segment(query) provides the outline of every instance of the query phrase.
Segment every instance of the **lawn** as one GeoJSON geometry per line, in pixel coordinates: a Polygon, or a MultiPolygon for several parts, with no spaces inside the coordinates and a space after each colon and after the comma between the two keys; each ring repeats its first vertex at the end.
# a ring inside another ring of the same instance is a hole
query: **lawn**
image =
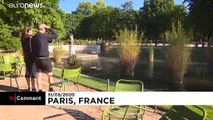
{"type": "MultiPolygon", "coordinates": [[[[79,84],[95,89],[99,91],[106,91],[107,89],[107,80],[105,81],[101,79],[85,75],[81,75],[81,76],[79,80],[79,84]]],[[[53,70],[53,76],[56,77],[61,77],[61,69],[55,68],[53,70]]],[[[109,89],[110,91],[114,91],[115,87],[115,84],[111,82],[109,85],[109,89]]]]}
{"type": "MultiPolygon", "coordinates": [[[[200,106],[205,109],[207,113],[207,118],[206,116],[207,120],[213,120],[213,106],[207,105],[205,106],[200,106]]],[[[162,110],[167,111],[171,108],[171,105],[164,105],[162,106],[158,106],[158,109],[162,110]]]]}

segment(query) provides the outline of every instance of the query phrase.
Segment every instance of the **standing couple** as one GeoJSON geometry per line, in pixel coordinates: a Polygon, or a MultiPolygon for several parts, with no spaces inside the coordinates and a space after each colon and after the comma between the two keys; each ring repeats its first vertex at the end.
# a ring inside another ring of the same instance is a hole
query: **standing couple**
{"type": "Polygon", "coordinates": [[[31,91],[36,92],[35,81],[37,81],[37,85],[39,93],[40,92],[42,92],[41,79],[43,73],[47,74],[49,84],[52,83],[52,68],[51,61],[49,57],[48,43],[50,42],[57,37],[57,35],[54,29],[51,28],[43,23],[38,25],[39,30],[38,33],[33,36],[33,28],[30,26],[28,26],[24,27],[23,32],[22,30],[21,40],[24,57],[24,59],[26,66],[26,72],[25,76],[27,83],[28,87],[28,91],[31,91]],[[49,33],[46,32],[48,29],[49,33]],[[31,83],[32,85],[32,90],[31,87],[31,83]]]}

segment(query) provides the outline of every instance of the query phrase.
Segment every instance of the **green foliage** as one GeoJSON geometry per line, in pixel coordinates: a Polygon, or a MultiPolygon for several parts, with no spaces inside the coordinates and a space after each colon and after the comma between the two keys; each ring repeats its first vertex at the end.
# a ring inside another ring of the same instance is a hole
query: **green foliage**
{"type": "Polygon", "coordinates": [[[149,0],[144,2],[144,6],[141,11],[133,10],[132,1],[129,1],[120,6],[122,8],[117,8],[110,6],[106,6],[103,0],[99,0],[97,3],[93,4],[89,2],[84,2],[80,3],[76,10],[71,14],[67,17],[65,26],[67,33],[67,37],[68,39],[68,34],[73,33],[76,38],[85,39],[89,38],[90,39],[96,39],[100,38],[106,40],[115,40],[115,31],[118,31],[127,28],[134,31],[135,25],[140,25],[139,30],[145,32],[145,37],[149,39],[151,38],[155,39],[159,39],[161,34],[162,34],[167,30],[171,28],[171,22],[184,21],[186,14],[185,6],[181,5],[174,5],[174,1],[170,0],[163,1],[159,0],[149,0]]]}
{"type": "Polygon", "coordinates": [[[170,28],[169,27],[169,26],[171,22],[170,18],[169,13],[172,9],[174,5],[173,0],[164,0],[166,1],[158,0],[148,0],[144,1],[144,6],[145,7],[141,8],[141,25],[145,31],[144,35],[149,39],[159,39],[161,33],[163,33],[170,28]]]}
{"type": "Polygon", "coordinates": [[[213,35],[213,16],[213,1],[211,0],[185,0],[189,5],[189,15],[187,17],[187,22],[192,28],[193,26],[194,32],[196,34],[194,34],[196,38],[198,38],[200,37],[204,39],[206,37],[208,40],[209,43],[211,41],[209,41],[213,35]]]}
{"type": "Polygon", "coordinates": [[[64,22],[65,32],[66,30],[65,37],[65,38],[69,38],[70,33],[75,34],[76,34],[76,30],[78,26],[79,28],[79,25],[83,19],[84,17],[84,16],[80,14],[74,13],[71,14],[67,13],[66,16],[66,18],[64,22]]]}
{"type": "Polygon", "coordinates": [[[13,32],[10,30],[11,27],[7,25],[0,25],[0,30],[1,28],[0,33],[0,49],[9,50],[15,50],[13,51],[18,50],[21,48],[21,44],[20,40],[15,37],[13,37],[11,33],[13,32]]]}
{"type": "Polygon", "coordinates": [[[118,31],[126,27],[127,28],[133,30],[136,24],[137,19],[136,18],[136,11],[134,11],[132,6],[132,2],[128,2],[123,5],[122,4],[122,9],[109,6],[106,6],[103,0],[99,0],[97,3],[93,4],[89,2],[83,2],[79,4],[76,11],[75,11],[71,14],[69,14],[69,17],[67,16],[65,27],[67,32],[67,36],[71,31],[73,33],[76,38],[85,39],[89,38],[90,39],[98,39],[98,38],[102,39],[113,40],[115,37],[115,31],[118,31]]]}
{"type": "Polygon", "coordinates": [[[171,12],[170,10],[170,16],[172,23],[178,23],[179,22],[184,23],[187,15],[186,8],[186,6],[184,5],[174,5],[173,9],[172,10],[171,12]]]}
{"type": "Polygon", "coordinates": [[[0,11],[1,17],[0,23],[2,21],[9,26],[10,26],[11,33],[12,33],[10,37],[14,37],[18,39],[20,39],[21,33],[22,30],[25,25],[31,25],[35,28],[37,28],[38,24],[41,23],[45,23],[49,25],[53,28],[56,29],[58,36],[58,38],[62,38],[60,37],[64,36],[65,31],[63,22],[63,18],[65,18],[65,13],[61,10],[58,9],[58,0],[49,0],[43,1],[31,0],[30,3],[37,3],[37,4],[41,3],[46,7],[38,8],[28,8],[26,9],[19,6],[17,7],[19,8],[11,8],[10,9],[9,4],[13,4],[15,5],[18,3],[29,3],[29,1],[27,0],[21,0],[17,2],[13,1],[15,2],[5,0],[1,0],[0,5],[1,9],[2,8],[4,9],[0,11]]]}
{"type": "Polygon", "coordinates": [[[3,64],[4,62],[4,60],[2,56],[0,56],[0,64],[3,64]]]}
{"type": "MultiPolygon", "coordinates": [[[[206,106],[202,105],[204,106],[199,106],[205,109],[207,113],[207,118],[205,119],[209,120],[213,119],[213,107],[209,105],[204,105],[206,106]]],[[[164,105],[162,106],[158,106],[159,109],[162,109],[167,111],[171,109],[170,108],[173,106],[169,105],[164,105]]],[[[187,106],[189,106],[188,104],[187,106]]]]}
{"type": "MultiPolygon", "coordinates": [[[[144,37],[149,40],[157,40],[161,39],[161,35],[163,34],[172,27],[172,23],[178,23],[179,21],[184,24],[184,28],[189,28],[193,27],[196,38],[207,38],[209,41],[212,37],[213,29],[213,16],[213,11],[213,0],[184,0],[189,3],[188,12],[186,6],[182,5],[175,5],[173,0],[144,0],[144,6],[139,10],[134,10],[132,5],[134,1],[126,1],[119,9],[118,7],[106,6],[103,0],[99,0],[95,3],[87,2],[81,2],[78,6],[76,10],[70,14],[69,13],[65,14],[59,7],[59,0],[49,0],[43,1],[39,0],[31,0],[30,3],[42,3],[46,7],[41,9],[34,8],[30,8],[26,9],[22,8],[9,8],[8,5],[10,2],[16,4],[16,2],[5,0],[0,0],[0,16],[1,14],[0,23],[1,25],[6,24],[10,27],[12,37],[19,39],[23,28],[25,25],[29,24],[36,28],[38,24],[43,22],[46,23],[55,29],[56,29],[59,39],[68,39],[70,32],[74,34],[75,38],[80,39],[94,39],[115,40],[115,31],[118,31],[127,28],[130,30],[134,30],[135,25],[138,25],[139,31],[144,31],[144,37]]],[[[29,0],[20,0],[17,2],[24,3],[29,3],[29,0]]]]}
{"type": "Polygon", "coordinates": [[[172,27],[171,31],[167,31],[165,34],[165,36],[167,40],[170,44],[170,45],[165,51],[165,55],[167,63],[168,69],[172,78],[175,82],[182,82],[183,76],[185,73],[187,69],[187,65],[190,59],[191,49],[188,47],[185,46],[190,42],[191,38],[191,32],[186,32],[181,25],[182,24],[178,24],[177,27],[173,24],[172,27]]]}
{"type": "Polygon", "coordinates": [[[137,29],[133,30],[135,31],[128,30],[126,27],[125,29],[121,30],[117,33],[116,34],[116,39],[119,44],[118,48],[118,52],[120,59],[121,65],[123,65],[125,71],[124,72],[128,74],[132,74],[134,72],[134,68],[138,58],[138,56],[140,52],[140,44],[137,29]]]}
{"type": "Polygon", "coordinates": [[[78,7],[77,7],[75,12],[74,13],[83,15],[84,16],[89,16],[93,14],[94,12],[93,4],[90,2],[82,2],[80,3],[79,3],[78,7]]]}

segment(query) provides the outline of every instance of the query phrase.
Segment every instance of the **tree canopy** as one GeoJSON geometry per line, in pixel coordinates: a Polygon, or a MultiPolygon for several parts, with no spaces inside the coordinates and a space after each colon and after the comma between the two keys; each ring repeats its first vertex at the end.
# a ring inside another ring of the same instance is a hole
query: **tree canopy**
{"type": "Polygon", "coordinates": [[[0,38],[0,42],[5,40],[4,38],[11,40],[11,44],[13,42],[18,42],[20,39],[21,32],[24,26],[27,25],[31,25],[36,29],[39,23],[44,23],[49,25],[53,28],[57,30],[58,36],[60,38],[64,37],[65,31],[64,26],[63,19],[67,15],[60,8],[59,10],[58,0],[48,0],[44,1],[36,0],[31,0],[30,2],[27,0],[21,0],[14,2],[13,2],[6,0],[0,0],[0,12],[1,16],[0,21],[0,27],[5,29],[1,29],[2,36],[1,34],[0,38]],[[14,39],[15,37],[16,41],[14,39]]]}
{"type": "MultiPolygon", "coordinates": [[[[185,4],[178,5],[174,4],[174,0],[144,0],[143,6],[141,6],[140,10],[134,10],[133,5],[133,1],[128,1],[124,3],[118,7],[107,6],[103,0],[99,0],[95,3],[87,2],[80,2],[75,11],[71,13],[66,13],[59,8],[59,0],[48,0],[44,1],[38,0],[31,0],[29,3],[28,0],[20,0],[17,2],[11,2],[7,0],[0,0],[0,16],[1,14],[0,23],[0,41],[1,43],[0,48],[8,48],[3,46],[4,41],[8,41],[8,43],[19,42],[21,31],[25,25],[32,25],[36,30],[38,23],[45,23],[56,29],[58,33],[60,39],[69,39],[69,34],[73,33],[76,39],[94,39],[115,40],[115,33],[123,28],[127,28],[132,31],[137,25],[138,29],[138,33],[144,33],[144,39],[153,40],[157,43],[158,41],[162,39],[162,34],[171,29],[172,24],[182,23],[185,29],[189,29],[193,28],[194,36],[195,40],[201,38],[210,41],[212,37],[213,27],[213,0],[185,0],[185,4]],[[27,3],[40,4],[39,8],[30,8],[28,5],[26,10],[21,3],[27,3]]],[[[12,47],[13,48],[19,47],[17,46],[12,47]]],[[[70,1],[70,6],[72,5],[70,1]]]]}

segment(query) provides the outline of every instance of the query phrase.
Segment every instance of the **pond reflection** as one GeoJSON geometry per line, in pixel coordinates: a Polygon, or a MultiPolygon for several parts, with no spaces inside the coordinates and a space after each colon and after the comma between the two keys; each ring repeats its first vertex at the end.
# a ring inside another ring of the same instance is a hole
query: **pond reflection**
{"type": "Polygon", "coordinates": [[[117,80],[122,78],[129,79],[135,79],[140,80],[144,83],[144,87],[147,89],[161,91],[212,91],[213,89],[213,79],[207,73],[209,72],[207,71],[208,65],[206,64],[197,64],[199,63],[189,64],[189,66],[187,72],[184,77],[184,83],[182,84],[175,84],[175,85],[168,82],[168,73],[166,67],[166,63],[162,61],[157,61],[152,63],[150,62],[142,61],[142,60],[137,63],[135,68],[135,72],[134,76],[128,76],[120,75],[120,69],[119,60],[115,58],[109,58],[101,57],[97,60],[89,61],[83,61],[83,68],[82,73],[85,74],[104,79],[109,79],[112,81],[117,81],[117,80]]]}

